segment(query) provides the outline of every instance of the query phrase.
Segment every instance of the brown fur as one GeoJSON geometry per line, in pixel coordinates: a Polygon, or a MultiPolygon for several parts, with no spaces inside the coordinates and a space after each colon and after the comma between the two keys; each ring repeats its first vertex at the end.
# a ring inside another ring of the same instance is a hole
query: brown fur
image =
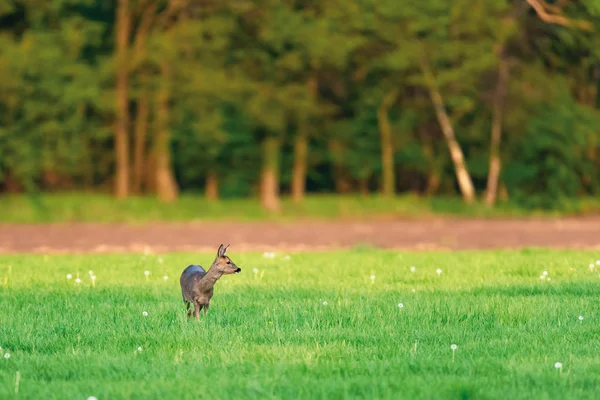
{"type": "Polygon", "coordinates": [[[187,316],[191,318],[192,312],[190,308],[193,303],[194,308],[193,315],[198,320],[200,311],[204,308],[204,315],[208,310],[210,301],[213,295],[213,288],[218,279],[225,274],[232,274],[241,272],[241,269],[225,254],[230,245],[224,247],[222,243],[217,251],[217,255],[207,272],[200,265],[190,265],[183,271],[180,280],[183,300],[186,305],[187,312],[187,316]]]}

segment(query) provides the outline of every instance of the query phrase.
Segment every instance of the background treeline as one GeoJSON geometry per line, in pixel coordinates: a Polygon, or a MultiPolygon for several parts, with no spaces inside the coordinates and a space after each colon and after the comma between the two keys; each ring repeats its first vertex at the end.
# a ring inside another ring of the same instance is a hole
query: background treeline
{"type": "Polygon", "coordinates": [[[77,190],[108,190],[119,198],[151,192],[166,202],[175,199],[182,190],[204,192],[208,198],[259,196],[266,209],[277,210],[281,192],[300,202],[307,192],[379,192],[389,196],[406,191],[427,195],[459,193],[468,203],[480,198],[491,204],[507,197],[525,206],[554,207],[565,199],[599,193],[600,181],[600,0],[575,1],[507,0],[295,0],[0,0],[0,192],[77,190]]]}

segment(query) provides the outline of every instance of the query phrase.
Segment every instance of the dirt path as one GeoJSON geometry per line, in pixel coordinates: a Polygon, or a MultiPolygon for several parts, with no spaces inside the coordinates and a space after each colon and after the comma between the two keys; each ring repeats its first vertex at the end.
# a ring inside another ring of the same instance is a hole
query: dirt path
{"type": "Polygon", "coordinates": [[[229,243],[238,251],[252,250],[259,251],[284,250],[288,251],[321,250],[366,245],[407,250],[476,249],[535,247],[600,249],[600,216],[577,219],[547,220],[504,220],[448,219],[420,221],[326,222],[266,223],[154,223],[146,225],[100,224],[0,225],[0,253],[68,253],[200,251],[214,250],[219,243],[229,243]]]}

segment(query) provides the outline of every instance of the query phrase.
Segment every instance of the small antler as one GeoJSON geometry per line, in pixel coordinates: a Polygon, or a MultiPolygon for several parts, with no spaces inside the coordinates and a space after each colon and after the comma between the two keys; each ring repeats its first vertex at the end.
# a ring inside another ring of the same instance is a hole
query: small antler
{"type": "Polygon", "coordinates": [[[230,245],[228,244],[225,248],[223,244],[221,244],[218,249],[217,256],[220,257],[225,255],[230,245]]]}

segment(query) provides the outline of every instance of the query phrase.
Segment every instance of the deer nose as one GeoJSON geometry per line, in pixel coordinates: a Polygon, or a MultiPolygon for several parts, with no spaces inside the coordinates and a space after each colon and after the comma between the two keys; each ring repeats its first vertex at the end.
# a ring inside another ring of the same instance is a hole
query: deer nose
{"type": "Polygon", "coordinates": [[[240,272],[241,272],[241,268],[238,267],[236,271],[235,272],[236,274],[240,272]]]}

